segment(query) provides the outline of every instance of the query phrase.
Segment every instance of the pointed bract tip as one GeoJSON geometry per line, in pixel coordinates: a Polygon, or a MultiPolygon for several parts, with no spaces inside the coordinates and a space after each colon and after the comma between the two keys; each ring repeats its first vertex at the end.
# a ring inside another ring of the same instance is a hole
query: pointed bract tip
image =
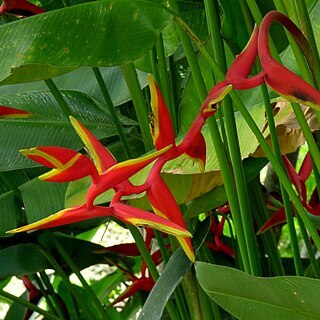
{"type": "Polygon", "coordinates": [[[225,83],[221,82],[221,83],[215,86],[209,93],[205,101],[202,105],[201,109],[201,113],[206,117],[208,117],[213,116],[219,107],[221,102],[226,96],[233,88],[234,87],[230,84],[225,83]]]}
{"type": "Polygon", "coordinates": [[[180,237],[182,236],[177,236],[177,240],[178,240],[183,250],[191,262],[195,263],[195,256],[194,251],[192,245],[191,239],[190,238],[180,237]]]}
{"type": "Polygon", "coordinates": [[[0,119],[3,118],[27,118],[31,116],[32,115],[30,112],[23,110],[13,108],[4,106],[0,106],[0,119]]]}

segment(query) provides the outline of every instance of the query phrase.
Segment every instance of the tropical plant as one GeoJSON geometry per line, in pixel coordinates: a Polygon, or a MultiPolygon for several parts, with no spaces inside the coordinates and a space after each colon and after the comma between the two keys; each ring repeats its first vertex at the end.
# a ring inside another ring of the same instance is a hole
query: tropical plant
{"type": "Polygon", "coordinates": [[[320,272],[318,259],[320,246],[319,228],[320,156],[318,139],[320,102],[320,61],[317,46],[320,3],[316,0],[283,1],[175,0],[73,0],[49,1],[3,0],[0,10],[0,47],[2,67],[0,71],[0,233],[0,297],[8,306],[4,319],[32,319],[37,313],[45,319],[217,319],[319,319],[320,272]],[[116,229],[133,237],[120,243],[112,237],[116,229]],[[20,279],[22,295],[7,288],[20,279]],[[100,231],[109,232],[102,244],[93,240],[100,231]],[[266,185],[272,168],[275,183],[266,185]],[[103,275],[99,277],[95,274],[98,266],[103,266],[103,275]],[[92,279],[86,274],[87,267],[91,270],[92,279]],[[292,154],[298,154],[297,164],[292,154]]]}

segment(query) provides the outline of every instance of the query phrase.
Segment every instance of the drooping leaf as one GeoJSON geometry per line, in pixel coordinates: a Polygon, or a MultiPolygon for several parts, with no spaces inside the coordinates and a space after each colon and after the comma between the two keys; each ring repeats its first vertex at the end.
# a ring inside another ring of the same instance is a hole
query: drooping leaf
{"type": "Polygon", "coordinates": [[[172,18],[172,14],[164,7],[156,3],[139,0],[102,0],[83,4],[49,12],[12,23],[0,26],[0,43],[2,62],[0,73],[0,83],[5,84],[33,81],[50,78],[71,71],[80,66],[112,66],[131,62],[149,51],[154,45],[160,32],[169,22],[172,18]]]}
{"type": "Polygon", "coordinates": [[[1,266],[0,271],[0,278],[5,278],[11,276],[18,276],[32,274],[45,270],[46,268],[50,268],[50,265],[47,260],[44,256],[39,249],[37,245],[30,243],[28,244],[22,244],[11,246],[7,248],[0,250],[0,262],[1,266]]]}
{"type": "Polygon", "coordinates": [[[289,276],[283,277],[267,278],[255,277],[238,270],[227,267],[214,265],[202,262],[197,262],[196,267],[196,273],[200,284],[209,297],[233,315],[239,319],[252,320],[258,319],[263,320],[275,319],[310,320],[320,319],[320,305],[317,303],[320,292],[320,281],[315,279],[289,276]]]}

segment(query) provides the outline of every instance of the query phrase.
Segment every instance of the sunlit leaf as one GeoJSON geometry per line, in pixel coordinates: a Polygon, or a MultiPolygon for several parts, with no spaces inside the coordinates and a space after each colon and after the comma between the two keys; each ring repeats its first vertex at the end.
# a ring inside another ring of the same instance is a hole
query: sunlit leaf
{"type": "Polygon", "coordinates": [[[241,320],[264,320],[275,319],[310,320],[320,319],[320,307],[316,302],[320,293],[320,281],[315,279],[289,276],[283,277],[268,278],[254,277],[236,269],[200,262],[196,263],[196,274],[201,286],[211,299],[227,310],[234,316],[241,320]]]}
{"type": "Polygon", "coordinates": [[[106,0],[87,3],[49,12],[12,23],[0,26],[0,46],[1,58],[0,83],[4,84],[34,81],[53,77],[71,71],[80,66],[112,66],[131,62],[149,51],[154,45],[160,32],[169,22],[172,18],[171,12],[157,3],[138,0],[106,0]]]}

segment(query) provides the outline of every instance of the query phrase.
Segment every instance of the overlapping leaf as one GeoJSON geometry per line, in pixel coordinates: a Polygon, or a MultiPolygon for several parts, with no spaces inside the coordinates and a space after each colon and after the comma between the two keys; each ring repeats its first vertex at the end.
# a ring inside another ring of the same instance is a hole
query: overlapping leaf
{"type": "MultiPolygon", "coordinates": [[[[31,147],[45,145],[57,145],[80,150],[83,146],[70,124],[68,118],[61,112],[57,103],[51,94],[47,92],[32,92],[23,94],[11,96],[0,96],[0,104],[9,106],[28,111],[32,113],[31,117],[24,119],[2,119],[0,122],[0,131],[1,135],[0,146],[2,150],[7,150],[0,154],[0,170],[4,171],[18,169],[35,166],[34,163],[20,155],[18,150],[31,147]]],[[[78,92],[65,92],[64,96],[67,100],[73,113],[91,129],[99,139],[116,135],[116,131],[109,116],[98,108],[97,104],[86,95],[78,92]]]]}
{"type": "Polygon", "coordinates": [[[320,306],[316,302],[320,293],[319,280],[300,277],[285,277],[265,278],[255,277],[244,273],[236,269],[199,262],[196,266],[197,277],[202,287],[208,296],[233,315],[239,319],[251,320],[255,319],[264,320],[275,319],[310,320],[320,319],[320,306]]]}
{"type": "Polygon", "coordinates": [[[1,26],[0,31],[0,50],[1,58],[0,83],[4,84],[34,81],[53,77],[71,71],[80,66],[112,66],[127,63],[136,59],[149,51],[155,43],[160,32],[172,20],[172,13],[157,3],[138,0],[104,0],[79,5],[53,11],[1,26]]]}

